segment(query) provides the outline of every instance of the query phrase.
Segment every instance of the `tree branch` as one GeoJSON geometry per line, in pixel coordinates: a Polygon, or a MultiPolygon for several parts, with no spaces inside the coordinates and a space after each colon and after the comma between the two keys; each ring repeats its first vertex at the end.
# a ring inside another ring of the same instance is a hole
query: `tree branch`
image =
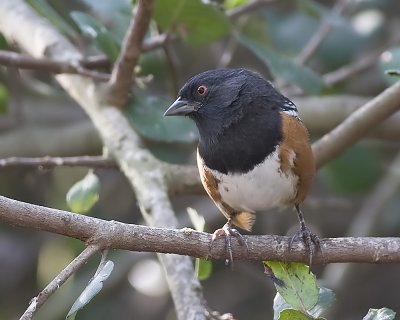
{"type": "Polygon", "coordinates": [[[353,113],[334,129],[325,135],[312,145],[317,168],[319,168],[337,156],[357,141],[370,130],[394,113],[400,108],[400,82],[398,82],[385,90],[353,113]]]}
{"type": "MultiPolygon", "coordinates": [[[[79,215],[65,211],[29,204],[0,196],[0,220],[14,226],[38,229],[75,238],[90,244],[95,245],[99,248],[120,249],[135,251],[171,253],[206,259],[221,260],[226,259],[225,241],[216,241],[210,253],[209,248],[212,235],[185,228],[180,230],[163,228],[157,228],[123,223],[115,221],[107,221],[89,216],[79,215]]],[[[324,256],[319,253],[313,258],[313,263],[318,264],[342,262],[375,263],[391,263],[400,262],[400,238],[331,238],[321,239],[324,256]]],[[[259,260],[296,261],[307,262],[307,256],[302,242],[295,243],[291,251],[287,246],[291,237],[270,235],[244,236],[248,246],[249,251],[234,238],[233,243],[235,260],[259,260]]]]}
{"type": "Polygon", "coordinates": [[[87,156],[65,157],[52,157],[46,156],[44,157],[33,158],[31,157],[13,157],[2,159],[0,159],[0,167],[13,166],[29,166],[47,168],[52,168],[56,166],[68,166],[72,167],[81,166],[87,167],[108,168],[116,168],[116,164],[113,160],[105,158],[102,156],[87,156]]]}
{"type": "Polygon", "coordinates": [[[328,73],[323,76],[324,81],[327,86],[331,86],[337,83],[357,74],[367,69],[375,64],[379,61],[379,58],[382,53],[382,51],[371,53],[359,59],[352,63],[345,65],[340,68],[328,73]]]}
{"type": "Polygon", "coordinates": [[[204,189],[201,183],[200,178],[197,167],[193,166],[176,165],[172,165],[166,164],[165,170],[166,174],[166,181],[168,188],[170,194],[200,192],[204,193],[204,189]]]}
{"type": "Polygon", "coordinates": [[[154,0],[138,0],[137,9],[135,16],[131,21],[129,28],[125,35],[120,55],[119,56],[113,69],[109,85],[109,93],[108,100],[112,105],[123,106],[126,102],[129,96],[135,75],[134,72],[134,68],[139,58],[141,51],[143,39],[148,29],[149,24],[154,3],[154,0]]]}
{"type": "MultiPolygon", "coordinates": [[[[311,57],[316,51],[322,43],[326,36],[328,35],[332,28],[332,22],[326,19],[321,22],[319,29],[315,32],[299,54],[296,59],[297,62],[301,64],[305,64],[311,57]]],[[[335,4],[332,10],[332,14],[340,15],[345,9],[352,1],[348,0],[338,0],[335,4]]]]}
{"type": "MultiPolygon", "coordinates": [[[[173,228],[179,226],[168,197],[163,163],[158,160],[146,149],[142,147],[141,139],[132,129],[123,113],[117,108],[100,101],[101,89],[90,79],[75,75],[62,74],[55,77],[62,87],[79,103],[89,116],[100,134],[104,144],[130,182],[135,191],[140,209],[148,224],[155,226],[173,228]]],[[[82,59],[80,54],[65,37],[58,32],[21,0],[1,0],[0,5],[0,30],[10,42],[16,43],[31,55],[38,57],[45,55],[50,58],[58,57],[69,61],[82,59]],[[16,32],[15,28],[16,23],[19,27],[16,32]]],[[[177,318],[181,320],[192,319],[205,319],[205,304],[200,284],[194,273],[192,262],[190,258],[176,255],[158,255],[164,267],[177,313],[177,318]]],[[[119,224],[115,223],[111,227],[116,227],[114,236],[118,234],[119,224]]],[[[144,0],[142,5],[149,5],[144,0]]],[[[69,221],[63,221],[68,225],[69,221]]]]}
{"type": "Polygon", "coordinates": [[[28,308],[20,318],[20,320],[31,320],[35,314],[39,309],[56,290],[69,279],[69,277],[87,263],[90,258],[100,250],[99,246],[93,245],[89,245],[66,267],[38,294],[38,296],[32,299],[28,308]]]}
{"type": "MultiPolygon", "coordinates": [[[[109,58],[105,55],[98,55],[96,56],[92,56],[84,58],[79,61],[80,65],[88,69],[103,68],[109,68],[113,65],[109,58]]],[[[141,53],[152,51],[159,48],[164,46],[169,40],[177,38],[171,35],[164,33],[155,36],[143,42],[141,53]]]]}
{"type": "Polygon", "coordinates": [[[77,62],[62,61],[45,58],[33,58],[27,55],[13,52],[9,51],[0,50],[0,65],[10,66],[22,69],[43,71],[51,73],[67,73],[84,75],[99,81],[108,81],[111,76],[108,74],[99,72],[86,69],[77,62]]]}
{"type": "Polygon", "coordinates": [[[59,156],[92,153],[101,151],[101,143],[97,132],[94,131],[93,126],[88,120],[73,123],[69,125],[59,125],[54,127],[32,126],[23,126],[16,130],[12,130],[6,133],[2,133],[0,139],[0,157],[19,156],[24,156],[28,155],[33,156],[49,155],[59,156]]]}
{"type": "Polygon", "coordinates": [[[239,6],[227,12],[228,17],[232,19],[238,18],[238,17],[243,15],[257,10],[261,8],[266,5],[276,1],[277,0],[252,0],[254,1],[249,1],[249,2],[239,6]]]}

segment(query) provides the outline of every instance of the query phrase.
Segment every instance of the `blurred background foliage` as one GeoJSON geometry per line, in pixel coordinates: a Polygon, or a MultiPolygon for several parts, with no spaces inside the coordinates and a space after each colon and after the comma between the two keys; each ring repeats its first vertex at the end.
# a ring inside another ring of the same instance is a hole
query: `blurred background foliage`
{"type": "MultiPolygon", "coordinates": [[[[126,110],[127,117],[153,153],[164,161],[193,164],[197,133],[192,124],[184,119],[163,119],[163,111],[173,100],[180,86],[193,75],[207,69],[221,67],[245,67],[258,71],[291,97],[298,95],[332,96],[345,94],[372,97],[399,78],[386,75],[385,70],[400,68],[400,48],[398,39],[400,2],[393,0],[350,0],[342,16],[331,9],[335,2],[309,0],[265,1],[254,10],[239,14],[236,10],[249,2],[245,0],[206,1],[196,0],[157,0],[147,41],[162,33],[172,34],[172,38],[166,46],[142,54],[138,68],[138,84],[126,110]],[[323,75],[378,51],[383,52],[366,70],[332,85],[325,83],[323,75]],[[299,62],[298,55],[314,33],[327,21],[332,28],[318,49],[305,64],[299,62]]],[[[356,228],[354,220],[367,222],[364,236],[398,236],[400,228],[399,161],[391,163],[399,149],[398,135],[391,139],[365,139],[319,171],[312,191],[304,207],[308,222],[321,237],[344,236],[356,228]],[[389,179],[393,183],[388,190],[381,187],[389,179]],[[368,215],[368,205],[374,206],[375,211],[368,215]]],[[[102,148],[97,135],[85,114],[60,88],[49,74],[0,67],[0,158],[15,156],[65,156],[101,154],[102,148]]],[[[0,224],[0,319],[14,319],[27,307],[28,303],[84,246],[78,241],[31,230],[21,230],[0,224]]],[[[77,319],[174,319],[174,311],[162,270],[153,254],[116,251],[110,254],[116,268],[101,293],[78,315],[77,319]]],[[[85,56],[101,55],[113,62],[117,58],[123,37],[130,20],[133,3],[127,0],[100,1],[90,0],[26,0],[32,7],[77,46],[85,56]]],[[[337,299],[328,318],[333,319],[361,319],[370,307],[388,307],[400,312],[400,303],[396,294],[400,281],[397,265],[351,265],[340,278],[341,266],[314,267],[322,284],[337,291],[337,299]]],[[[272,319],[272,303],[275,292],[273,285],[263,273],[261,263],[238,262],[233,272],[220,262],[215,262],[211,277],[203,282],[206,298],[211,308],[223,312],[231,312],[239,319],[272,319]]],[[[88,169],[60,167],[50,170],[40,168],[0,167],[0,194],[20,200],[68,210],[66,195],[73,185],[85,177],[88,169]]],[[[90,209],[86,214],[131,223],[142,223],[133,192],[121,173],[114,169],[95,169],[96,185],[89,185],[90,209]]],[[[91,261],[50,299],[38,314],[37,319],[63,319],[74,301],[95,271],[97,261],[91,261]]],[[[182,227],[191,225],[185,207],[192,207],[205,216],[206,230],[212,231],[223,223],[223,218],[207,197],[202,194],[177,197],[174,202],[182,227]]],[[[294,213],[286,213],[259,215],[254,234],[286,234],[298,227],[294,213]]],[[[0,50],[16,50],[0,36],[0,50]]],[[[101,71],[109,72],[110,64],[105,63],[101,71]]],[[[311,131],[313,141],[320,136],[311,131]]]]}

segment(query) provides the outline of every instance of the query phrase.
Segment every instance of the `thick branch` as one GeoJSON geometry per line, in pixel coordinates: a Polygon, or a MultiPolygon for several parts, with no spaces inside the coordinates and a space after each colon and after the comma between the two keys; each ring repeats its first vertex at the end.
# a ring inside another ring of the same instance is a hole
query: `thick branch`
{"type": "Polygon", "coordinates": [[[109,96],[109,102],[114,105],[119,106],[123,106],[126,102],[129,96],[134,79],[134,68],[138,61],[142,46],[142,42],[149,25],[154,2],[153,0],[138,0],[137,9],[135,16],[132,20],[124,39],[120,55],[114,67],[110,81],[109,96]]]}
{"type": "MultiPolygon", "coordinates": [[[[178,223],[168,197],[163,164],[155,158],[147,149],[143,148],[140,139],[130,126],[123,113],[113,106],[107,105],[99,101],[100,89],[92,80],[80,76],[63,74],[56,77],[61,85],[82,107],[90,117],[101,136],[105,146],[135,189],[140,209],[149,224],[162,227],[176,227],[178,223]]],[[[39,17],[22,0],[1,0],[0,5],[0,31],[11,41],[16,43],[33,56],[41,57],[46,54],[49,58],[60,57],[68,61],[82,59],[81,55],[68,41],[43,19],[39,17]],[[18,32],[15,32],[15,24],[19,25],[18,32]]],[[[158,255],[164,266],[171,292],[175,304],[178,319],[205,319],[205,314],[204,300],[200,284],[194,273],[192,261],[187,257],[172,255],[158,255]]],[[[118,223],[113,223],[114,237],[118,234],[118,223]]]]}
{"type": "MultiPolygon", "coordinates": [[[[210,253],[209,248],[212,234],[197,232],[191,229],[175,229],[157,228],[138,225],[126,224],[114,221],[107,221],[91,217],[25,203],[0,196],[0,220],[15,226],[33,228],[79,239],[89,244],[96,244],[99,248],[122,249],[136,251],[171,253],[207,259],[215,259],[222,260],[226,258],[225,241],[217,241],[210,253]]],[[[388,263],[400,262],[400,238],[332,238],[322,239],[323,258],[319,253],[313,260],[314,264],[341,262],[388,263]]],[[[234,239],[234,260],[257,260],[299,261],[306,262],[307,258],[303,244],[299,241],[290,252],[287,246],[290,238],[285,236],[265,235],[261,236],[244,236],[248,246],[248,250],[234,239]]]]}
{"type": "Polygon", "coordinates": [[[197,167],[193,166],[173,165],[166,165],[165,169],[168,188],[170,194],[182,193],[199,192],[205,192],[201,184],[200,178],[197,167]]]}

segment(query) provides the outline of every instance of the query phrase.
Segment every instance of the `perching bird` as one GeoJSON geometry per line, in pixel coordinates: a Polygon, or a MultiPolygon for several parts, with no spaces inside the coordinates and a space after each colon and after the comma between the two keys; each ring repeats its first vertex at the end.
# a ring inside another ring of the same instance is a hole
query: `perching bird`
{"type": "Polygon", "coordinates": [[[180,90],[177,99],[165,112],[164,116],[187,116],[194,121],[198,128],[200,137],[197,152],[197,163],[203,186],[216,205],[228,220],[224,227],[214,232],[213,241],[218,237],[225,235],[228,261],[232,262],[231,236],[236,236],[243,243],[242,236],[231,224],[250,232],[255,220],[254,213],[276,207],[284,207],[291,206],[295,208],[300,222],[300,229],[293,237],[289,244],[296,238],[301,238],[305,244],[311,266],[313,251],[313,244],[320,249],[318,237],[309,230],[305,223],[303,215],[299,207],[306,197],[312,183],[315,167],[307,130],[301,121],[294,103],[277,91],[271,84],[256,73],[243,69],[217,69],[200,73],[189,80],[180,90]]]}

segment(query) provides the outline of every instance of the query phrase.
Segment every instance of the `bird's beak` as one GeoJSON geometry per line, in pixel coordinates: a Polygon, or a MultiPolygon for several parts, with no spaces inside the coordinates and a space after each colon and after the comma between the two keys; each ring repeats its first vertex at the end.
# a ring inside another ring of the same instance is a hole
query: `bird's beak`
{"type": "Polygon", "coordinates": [[[176,101],[165,111],[164,116],[181,116],[186,115],[192,112],[196,111],[196,105],[192,104],[190,104],[187,100],[183,99],[179,96],[176,101]]]}

